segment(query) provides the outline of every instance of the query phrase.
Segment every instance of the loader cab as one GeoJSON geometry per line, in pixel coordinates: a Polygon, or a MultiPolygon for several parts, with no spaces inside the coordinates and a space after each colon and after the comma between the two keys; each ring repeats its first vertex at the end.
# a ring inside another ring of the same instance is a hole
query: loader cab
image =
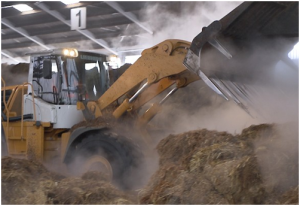
{"type": "Polygon", "coordinates": [[[105,56],[97,53],[78,51],[75,49],[65,49],[58,51],[54,51],[46,53],[34,54],[31,57],[31,62],[29,76],[29,82],[32,83],[35,96],[36,96],[51,104],[66,105],[75,105],[77,101],[92,100],[98,99],[109,87],[109,74],[105,56]]]}

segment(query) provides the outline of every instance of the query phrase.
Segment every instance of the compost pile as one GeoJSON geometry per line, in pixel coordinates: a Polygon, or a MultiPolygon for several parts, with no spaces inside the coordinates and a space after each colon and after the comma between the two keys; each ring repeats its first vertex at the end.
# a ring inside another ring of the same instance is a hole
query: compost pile
{"type": "Polygon", "coordinates": [[[176,135],[170,135],[159,142],[157,149],[160,157],[159,162],[159,169],[154,173],[146,186],[136,191],[122,191],[112,185],[104,174],[96,172],[88,172],[80,177],[65,177],[48,171],[39,163],[31,161],[6,157],[2,158],[2,204],[298,204],[299,200],[298,175],[298,136],[294,132],[298,125],[277,125],[261,124],[244,129],[241,134],[233,135],[226,132],[209,131],[205,129],[188,132],[176,135]]]}
{"type": "Polygon", "coordinates": [[[82,177],[65,177],[48,171],[44,166],[37,162],[19,159],[13,159],[9,157],[2,158],[2,197],[1,195],[2,204],[27,204],[34,204],[38,205],[47,204],[116,204],[134,204],[137,202],[132,194],[126,194],[115,187],[109,182],[107,176],[99,172],[90,171],[82,175],[82,177]]]}
{"type": "Polygon", "coordinates": [[[244,129],[240,135],[234,135],[224,132],[209,131],[205,129],[196,131],[192,131],[177,135],[170,135],[158,144],[157,149],[160,156],[159,169],[152,177],[148,184],[139,194],[140,203],[145,204],[298,204],[298,136],[291,133],[292,129],[289,127],[297,127],[297,125],[286,125],[282,126],[263,124],[244,129]],[[284,136],[280,135],[282,130],[286,131],[284,136]]]}

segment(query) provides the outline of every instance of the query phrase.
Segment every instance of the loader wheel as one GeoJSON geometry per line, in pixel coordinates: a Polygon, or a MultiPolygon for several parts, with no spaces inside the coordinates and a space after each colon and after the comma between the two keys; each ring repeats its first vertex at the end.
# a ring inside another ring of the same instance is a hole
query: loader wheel
{"type": "Polygon", "coordinates": [[[120,187],[122,189],[133,189],[138,187],[138,182],[134,181],[136,177],[141,166],[141,162],[142,154],[137,146],[133,144],[133,142],[124,136],[120,136],[112,132],[108,131],[103,132],[89,132],[82,141],[75,146],[73,152],[73,157],[68,165],[70,171],[78,175],[82,175],[84,173],[88,171],[95,170],[103,172],[107,174],[109,178],[111,178],[113,183],[120,187]]]}
{"type": "Polygon", "coordinates": [[[102,172],[107,175],[109,180],[112,180],[113,176],[113,171],[111,166],[108,160],[104,157],[100,155],[94,155],[86,159],[82,168],[83,168],[84,172],[89,171],[98,171],[102,172]]]}

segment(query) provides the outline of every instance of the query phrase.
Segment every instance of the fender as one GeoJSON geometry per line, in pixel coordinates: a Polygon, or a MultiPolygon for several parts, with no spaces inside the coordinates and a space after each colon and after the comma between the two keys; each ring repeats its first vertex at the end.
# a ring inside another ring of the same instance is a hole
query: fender
{"type": "Polygon", "coordinates": [[[66,151],[63,157],[63,162],[66,163],[68,159],[69,159],[72,152],[72,145],[74,145],[85,133],[93,131],[102,130],[107,129],[108,127],[104,125],[100,126],[91,126],[89,127],[85,126],[77,128],[71,133],[67,146],[66,151]]]}

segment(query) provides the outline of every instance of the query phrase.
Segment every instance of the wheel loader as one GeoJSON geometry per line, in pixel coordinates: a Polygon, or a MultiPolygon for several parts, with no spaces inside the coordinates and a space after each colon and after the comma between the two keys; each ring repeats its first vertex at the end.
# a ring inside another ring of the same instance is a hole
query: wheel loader
{"type": "Polygon", "coordinates": [[[151,138],[147,130],[147,123],[163,108],[163,104],[174,92],[197,80],[202,80],[214,91],[227,100],[233,100],[243,109],[250,114],[253,106],[253,100],[249,86],[253,78],[252,74],[259,72],[265,78],[264,73],[281,59],[289,65],[293,65],[287,57],[287,53],[299,39],[298,26],[298,2],[244,2],[226,16],[204,28],[191,42],[173,39],[166,40],[150,48],[143,51],[141,57],[113,82],[110,79],[109,71],[106,61],[106,56],[92,52],[80,51],[70,48],[45,51],[31,54],[28,82],[20,85],[6,87],[2,78],[2,153],[15,157],[33,159],[47,164],[55,162],[57,168],[65,168],[72,173],[81,174],[86,171],[95,169],[106,173],[115,183],[124,188],[131,186],[137,174],[135,170],[142,164],[141,158],[143,154],[142,142],[151,143],[151,138]],[[263,59],[258,56],[249,56],[262,51],[275,53],[270,57],[263,59]],[[136,137],[127,136],[125,130],[135,132],[140,135],[136,137]],[[149,108],[142,110],[148,103],[156,99],[149,108]]]}

